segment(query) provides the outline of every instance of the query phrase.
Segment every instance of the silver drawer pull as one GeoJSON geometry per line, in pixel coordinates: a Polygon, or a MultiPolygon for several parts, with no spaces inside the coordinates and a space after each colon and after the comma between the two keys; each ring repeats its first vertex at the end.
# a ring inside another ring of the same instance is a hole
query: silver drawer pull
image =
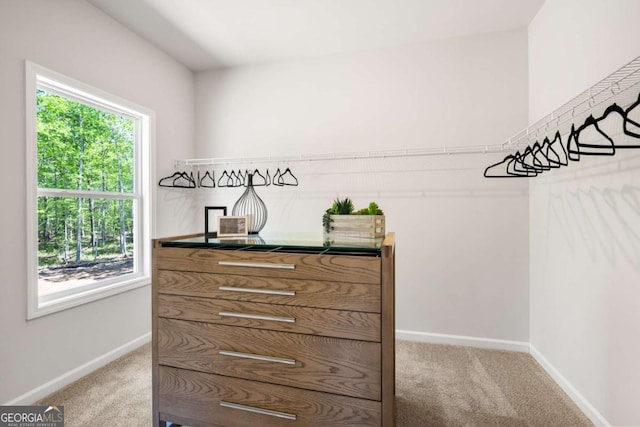
{"type": "Polygon", "coordinates": [[[219,350],[218,354],[222,355],[243,358],[253,359],[263,361],[273,362],[292,365],[296,365],[296,360],[269,356],[258,355],[249,353],[245,353],[223,350],[219,350]]]}
{"type": "Polygon", "coordinates": [[[291,317],[285,317],[266,315],[261,315],[241,313],[228,312],[224,311],[221,311],[217,314],[222,317],[232,317],[252,319],[261,320],[275,321],[280,322],[295,323],[296,319],[291,317]]]}
{"type": "Polygon", "coordinates": [[[295,291],[275,290],[266,289],[248,288],[244,288],[229,286],[220,286],[218,289],[222,291],[233,291],[251,293],[267,294],[272,295],[293,296],[297,295],[295,291]]]}
{"type": "Polygon", "coordinates": [[[292,420],[296,420],[297,416],[293,414],[259,408],[251,406],[243,405],[224,401],[220,401],[220,406],[228,408],[235,409],[276,417],[292,420]]]}
{"type": "Polygon", "coordinates": [[[222,261],[218,261],[218,265],[227,266],[247,267],[258,268],[284,269],[291,269],[291,270],[295,269],[295,264],[282,264],[270,263],[248,262],[222,261]]]}

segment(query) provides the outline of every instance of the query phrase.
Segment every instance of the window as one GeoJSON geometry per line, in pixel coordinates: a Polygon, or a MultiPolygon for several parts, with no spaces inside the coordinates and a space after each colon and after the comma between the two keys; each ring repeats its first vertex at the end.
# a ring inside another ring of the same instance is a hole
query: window
{"type": "Polygon", "coordinates": [[[150,284],[150,191],[149,180],[151,111],[34,64],[26,62],[27,124],[27,183],[28,319],[34,318],[138,287],[150,284]]]}

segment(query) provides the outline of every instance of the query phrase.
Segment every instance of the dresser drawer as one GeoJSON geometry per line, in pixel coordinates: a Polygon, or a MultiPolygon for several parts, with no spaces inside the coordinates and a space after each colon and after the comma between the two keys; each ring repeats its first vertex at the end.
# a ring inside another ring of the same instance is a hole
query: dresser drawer
{"type": "Polygon", "coordinates": [[[278,331],[343,338],[380,342],[380,315],[376,313],[365,313],[354,311],[334,310],[248,302],[159,294],[158,299],[158,316],[184,320],[189,320],[235,326],[240,326],[278,331]]]}
{"type": "Polygon", "coordinates": [[[334,281],[354,283],[361,283],[380,284],[381,261],[379,257],[373,256],[322,255],[316,254],[268,253],[244,251],[237,251],[159,247],[156,252],[158,263],[168,270],[189,271],[258,276],[334,281]]]}
{"type": "Polygon", "coordinates": [[[348,311],[319,309],[314,308],[223,300],[185,296],[160,294],[158,298],[158,316],[177,319],[281,331],[380,342],[380,314],[348,311]]]}
{"type": "Polygon", "coordinates": [[[379,426],[381,418],[381,403],[372,401],[246,380],[160,366],[159,371],[159,395],[160,405],[167,420],[192,425],[218,425],[227,427],[250,426],[262,427],[287,426],[379,426]]]}
{"type": "Polygon", "coordinates": [[[158,364],[302,388],[310,390],[322,391],[355,397],[380,400],[381,386],[381,348],[379,343],[306,335],[249,328],[220,325],[163,318],[158,318],[158,364]]]}
{"type": "Polygon", "coordinates": [[[380,313],[380,286],[368,284],[262,277],[203,273],[184,271],[160,270],[157,273],[158,293],[195,296],[232,300],[278,304],[380,313]]]}

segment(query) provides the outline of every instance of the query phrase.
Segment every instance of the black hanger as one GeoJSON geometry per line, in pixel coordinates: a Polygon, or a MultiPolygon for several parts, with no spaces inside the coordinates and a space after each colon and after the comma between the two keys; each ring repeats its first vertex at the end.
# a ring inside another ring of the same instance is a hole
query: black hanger
{"type": "Polygon", "coordinates": [[[503,178],[526,177],[534,177],[538,174],[522,164],[521,159],[522,156],[519,152],[514,155],[508,155],[501,161],[486,168],[484,172],[484,177],[489,178],[503,178]],[[518,168],[522,167],[526,172],[519,172],[516,168],[516,164],[519,164],[518,168]]]}
{"type": "Polygon", "coordinates": [[[218,180],[218,187],[230,187],[229,182],[229,181],[233,182],[225,168],[220,178],[218,180]]]}
{"type": "Polygon", "coordinates": [[[179,176],[174,179],[173,183],[173,187],[182,188],[196,188],[197,184],[193,176],[193,174],[191,171],[188,175],[186,172],[182,172],[179,176]]]}
{"type": "Polygon", "coordinates": [[[552,169],[547,158],[544,153],[541,145],[537,141],[532,148],[532,153],[534,157],[538,163],[540,168],[544,171],[552,169]]]}
{"type": "Polygon", "coordinates": [[[570,134],[567,140],[567,146],[568,158],[573,161],[580,161],[580,150],[576,140],[576,131],[575,126],[576,125],[572,124],[570,134]]]}
{"type": "Polygon", "coordinates": [[[228,187],[233,187],[231,188],[239,187],[239,179],[235,171],[232,170],[232,171],[229,176],[228,183],[228,187]]]}
{"type": "MultiPolygon", "coordinates": [[[[265,176],[260,173],[258,169],[255,169],[255,170],[252,175],[252,179],[253,185],[254,187],[261,186],[266,186],[267,184],[267,180],[265,176]]],[[[268,170],[267,173],[268,175],[268,170]]]]}
{"type": "MultiPolygon", "coordinates": [[[[235,177],[234,187],[238,187],[245,186],[246,181],[245,176],[241,171],[240,169],[239,169],[235,177]]],[[[246,175],[246,170],[245,173],[246,175]]]]}
{"type": "Polygon", "coordinates": [[[272,184],[278,186],[283,186],[284,184],[284,183],[281,176],[282,175],[279,168],[278,168],[272,179],[272,184]]]}
{"type": "Polygon", "coordinates": [[[527,147],[522,155],[521,159],[522,159],[521,163],[527,168],[538,173],[543,172],[543,168],[539,161],[535,158],[532,147],[527,147]]]}
{"type": "Polygon", "coordinates": [[[551,148],[551,143],[548,137],[544,138],[541,150],[548,162],[550,168],[558,168],[561,166],[559,157],[551,148]]]}
{"type": "MultiPolygon", "coordinates": [[[[214,174],[213,170],[211,173],[207,170],[201,179],[200,177],[199,180],[199,187],[215,188],[215,183],[214,174]]],[[[198,172],[198,176],[200,174],[199,170],[198,172]]]]}
{"type": "Polygon", "coordinates": [[[165,177],[160,179],[158,185],[162,187],[173,187],[173,182],[176,178],[180,177],[183,172],[176,172],[170,176],[165,177]]]}
{"type": "Polygon", "coordinates": [[[640,148],[640,141],[636,141],[634,140],[640,138],[640,134],[636,134],[628,129],[628,122],[633,126],[638,126],[640,131],[640,125],[633,120],[628,118],[628,114],[635,108],[635,104],[630,107],[626,111],[614,102],[614,103],[607,108],[601,117],[597,119],[598,122],[602,122],[612,115],[612,113],[619,115],[622,123],[621,129],[621,133],[616,135],[612,138],[615,148],[621,149],[640,148]],[[632,137],[627,139],[625,136],[632,137]]]}
{"type": "Polygon", "coordinates": [[[636,107],[640,106],[640,94],[639,92],[638,100],[627,108],[625,112],[624,132],[628,135],[638,138],[640,138],[640,108],[636,107]],[[634,131],[629,130],[628,125],[630,124],[634,127],[634,131]],[[637,114],[637,120],[635,116],[632,118],[628,117],[633,114],[637,114]]]}
{"type": "Polygon", "coordinates": [[[280,175],[280,179],[282,183],[282,185],[289,186],[298,186],[298,180],[292,173],[289,167],[287,167],[285,171],[285,172],[280,175]]]}
{"type": "Polygon", "coordinates": [[[509,162],[513,161],[513,155],[509,155],[501,161],[490,166],[486,168],[483,175],[487,178],[511,178],[511,175],[507,174],[507,167],[509,162]]]}
{"type": "Polygon", "coordinates": [[[517,176],[525,176],[529,174],[529,172],[533,172],[530,167],[524,164],[523,159],[525,157],[518,152],[514,156],[514,161],[507,165],[507,173],[517,176]]]}
{"type": "Polygon", "coordinates": [[[599,128],[598,121],[604,118],[605,116],[598,120],[593,117],[591,114],[585,121],[583,125],[578,128],[575,133],[575,138],[579,151],[580,155],[609,156],[615,155],[615,145],[613,140],[599,128]],[[585,132],[587,131],[596,132],[596,136],[598,139],[590,141],[585,139],[589,138],[585,132]]]}
{"type": "Polygon", "coordinates": [[[553,160],[547,156],[548,160],[558,166],[568,166],[568,160],[567,153],[563,144],[561,136],[559,131],[557,131],[554,137],[554,140],[550,142],[549,147],[549,151],[553,152],[554,156],[555,156],[553,160]]]}
{"type": "Polygon", "coordinates": [[[159,186],[165,187],[180,188],[196,188],[197,185],[192,172],[189,174],[183,171],[184,172],[176,172],[170,176],[163,178],[159,181],[159,186]]]}
{"type": "Polygon", "coordinates": [[[535,177],[539,172],[532,169],[523,163],[523,155],[518,151],[513,155],[514,159],[513,161],[507,165],[507,173],[513,176],[520,177],[535,177]]]}

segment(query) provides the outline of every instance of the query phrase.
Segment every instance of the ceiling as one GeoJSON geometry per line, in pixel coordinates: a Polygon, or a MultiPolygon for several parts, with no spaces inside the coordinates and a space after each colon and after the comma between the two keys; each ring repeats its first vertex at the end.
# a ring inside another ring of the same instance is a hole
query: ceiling
{"type": "Polygon", "coordinates": [[[194,71],[275,61],[290,60],[354,52],[476,34],[509,30],[527,27],[545,0],[87,0],[194,71]]]}

